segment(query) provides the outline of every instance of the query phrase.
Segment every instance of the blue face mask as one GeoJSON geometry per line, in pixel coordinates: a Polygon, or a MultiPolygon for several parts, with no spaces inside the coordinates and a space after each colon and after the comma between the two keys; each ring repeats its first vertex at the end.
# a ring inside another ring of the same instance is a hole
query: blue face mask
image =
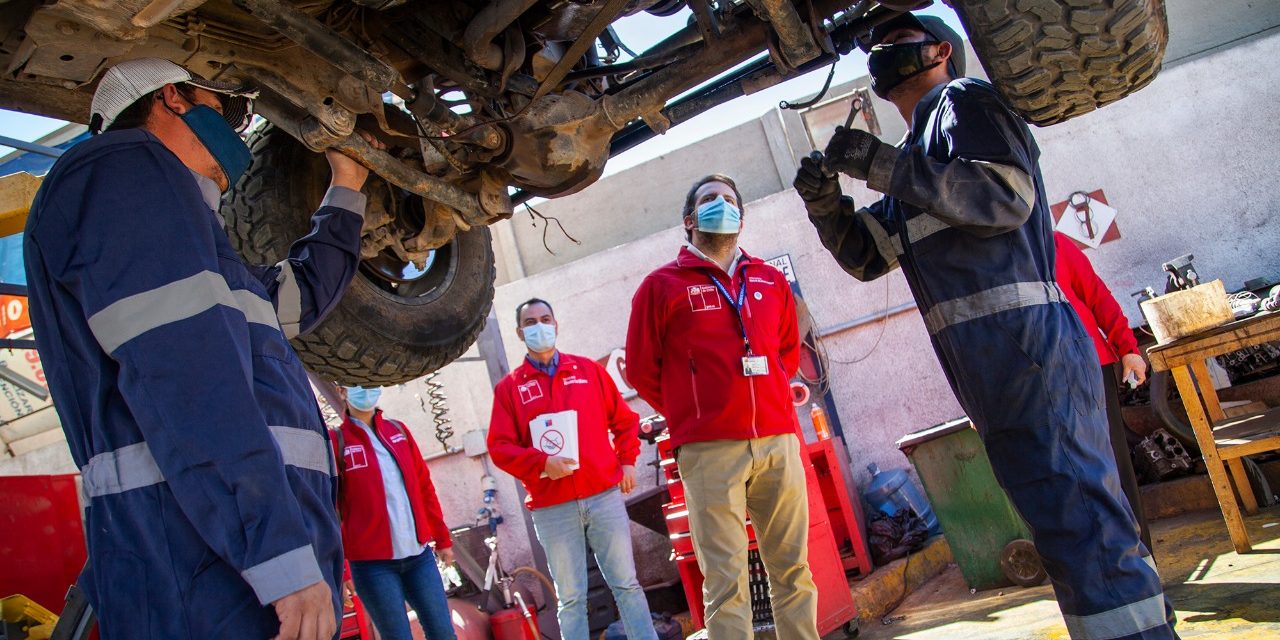
{"type": "Polygon", "coordinates": [[[376,406],[382,392],[380,388],[347,387],[347,402],[352,408],[362,412],[373,410],[376,406]]]}
{"type": "Polygon", "coordinates": [[[714,200],[703,204],[698,207],[696,213],[696,229],[704,233],[727,234],[737,234],[740,229],[742,220],[740,210],[720,196],[714,200]]]}
{"type": "Polygon", "coordinates": [[[544,353],[555,348],[556,336],[556,328],[552,325],[539,323],[534,325],[524,326],[522,329],[526,345],[531,352],[538,353],[544,353]]]}
{"type": "Polygon", "coordinates": [[[250,165],[251,155],[249,148],[235,131],[217,111],[207,105],[197,105],[180,116],[185,123],[218,163],[228,179],[229,187],[234,186],[250,165]]]}

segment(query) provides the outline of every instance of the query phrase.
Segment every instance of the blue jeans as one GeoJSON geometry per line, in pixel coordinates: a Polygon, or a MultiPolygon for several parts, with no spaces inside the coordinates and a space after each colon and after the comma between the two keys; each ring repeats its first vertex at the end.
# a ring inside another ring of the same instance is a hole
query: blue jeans
{"type": "Polygon", "coordinates": [[[413,640],[405,606],[406,600],[415,612],[426,637],[430,640],[456,640],[441,576],[432,550],[428,548],[418,555],[399,560],[373,561],[350,561],[350,570],[355,589],[383,640],[413,640]]]}
{"type": "Polygon", "coordinates": [[[545,551],[559,602],[557,614],[563,640],[588,640],[587,598],[588,592],[587,545],[594,551],[597,564],[615,599],[629,640],[657,640],[646,597],[637,580],[632,550],[629,519],[621,492],[614,488],[589,497],[531,511],[537,536],[545,551]]]}

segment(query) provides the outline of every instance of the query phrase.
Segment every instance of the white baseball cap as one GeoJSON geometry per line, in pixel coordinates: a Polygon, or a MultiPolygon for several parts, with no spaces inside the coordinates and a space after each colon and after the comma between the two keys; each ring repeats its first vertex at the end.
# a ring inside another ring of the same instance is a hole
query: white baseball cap
{"type": "Polygon", "coordinates": [[[220,94],[224,108],[223,117],[237,131],[247,123],[251,110],[251,100],[257,97],[258,92],[247,88],[243,84],[205,79],[170,61],[158,58],[141,58],[122,62],[109,69],[98,84],[91,103],[90,131],[97,133],[106,130],[123,111],[138,100],[169,84],[189,84],[220,94]]]}

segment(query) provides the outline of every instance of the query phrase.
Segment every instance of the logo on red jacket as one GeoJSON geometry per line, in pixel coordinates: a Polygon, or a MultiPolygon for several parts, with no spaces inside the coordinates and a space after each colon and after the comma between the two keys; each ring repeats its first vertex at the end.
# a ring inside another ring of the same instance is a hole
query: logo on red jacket
{"type": "Polygon", "coordinates": [[[365,449],[364,445],[352,445],[344,448],[343,454],[345,465],[345,469],[348,471],[364,468],[368,466],[365,449]]]}
{"type": "Polygon", "coordinates": [[[393,435],[389,439],[389,443],[397,443],[404,442],[406,439],[405,435],[401,434],[402,433],[398,433],[393,435]]]}
{"type": "Polygon", "coordinates": [[[691,285],[687,287],[688,295],[691,306],[693,312],[718,310],[722,308],[720,295],[717,289],[714,285],[691,285]]]}
{"type": "Polygon", "coordinates": [[[527,404],[542,397],[542,394],[539,382],[536,380],[532,380],[518,386],[518,389],[522,404],[527,404]]]}

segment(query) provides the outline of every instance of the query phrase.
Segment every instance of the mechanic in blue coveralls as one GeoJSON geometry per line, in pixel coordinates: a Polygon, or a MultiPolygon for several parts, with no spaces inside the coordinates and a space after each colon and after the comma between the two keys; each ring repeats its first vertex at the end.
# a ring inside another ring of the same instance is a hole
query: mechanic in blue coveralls
{"type": "Polygon", "coordinates": [[[80,581],[96,614],[103,640],[245,638],[328,639],[336,634],[342,561],[330,448],[313,391],[288,339],[311,328],[336,304],[357,269],[365,198],[360,192],[368,170],[334,151],[327,152],[333,178],[308,235],[295,243],[285,259],[270,267],[246,266],[227,241],[218,199],[248,168],[251,154],[234,129],[248,120],[250,94],[235,84],[204,80],[167,60],[139,58],[106,71],[93,96],[90,128],[100,134],[73,147],[55,163],[31,207],[24,244],[33,326],[56,408],[89,501],[85,519],[89,561],[80,581]]]}
{"type": "Polygon", "coordinates": [[[822,159],[805,157],[795,183],[823,243],[847,272],[866,282],[901,266],[924,318],[933,345],[954,392],[979,431],[998,479],[1033,532],[1035,545],[1050,576],[1070,635],[1076,640],[1177,638],[1150,552],[1140,543],[1136,521],[1122,492],[1110,444],[1100,378],[1091,342],[1054,279],[1054,241],[1038,163],[1038,149],[1026,126],[988,83],[964,77],[963,40],[938,18],[904,14],[871,31],[869,67],[874,92],[896,105],[909,126],[908,137],[896,148],[863,131],[838,128],[822,159]],[[886,197],[860,209],[842,193],[833,173],[844,172],[886,197]]]}

